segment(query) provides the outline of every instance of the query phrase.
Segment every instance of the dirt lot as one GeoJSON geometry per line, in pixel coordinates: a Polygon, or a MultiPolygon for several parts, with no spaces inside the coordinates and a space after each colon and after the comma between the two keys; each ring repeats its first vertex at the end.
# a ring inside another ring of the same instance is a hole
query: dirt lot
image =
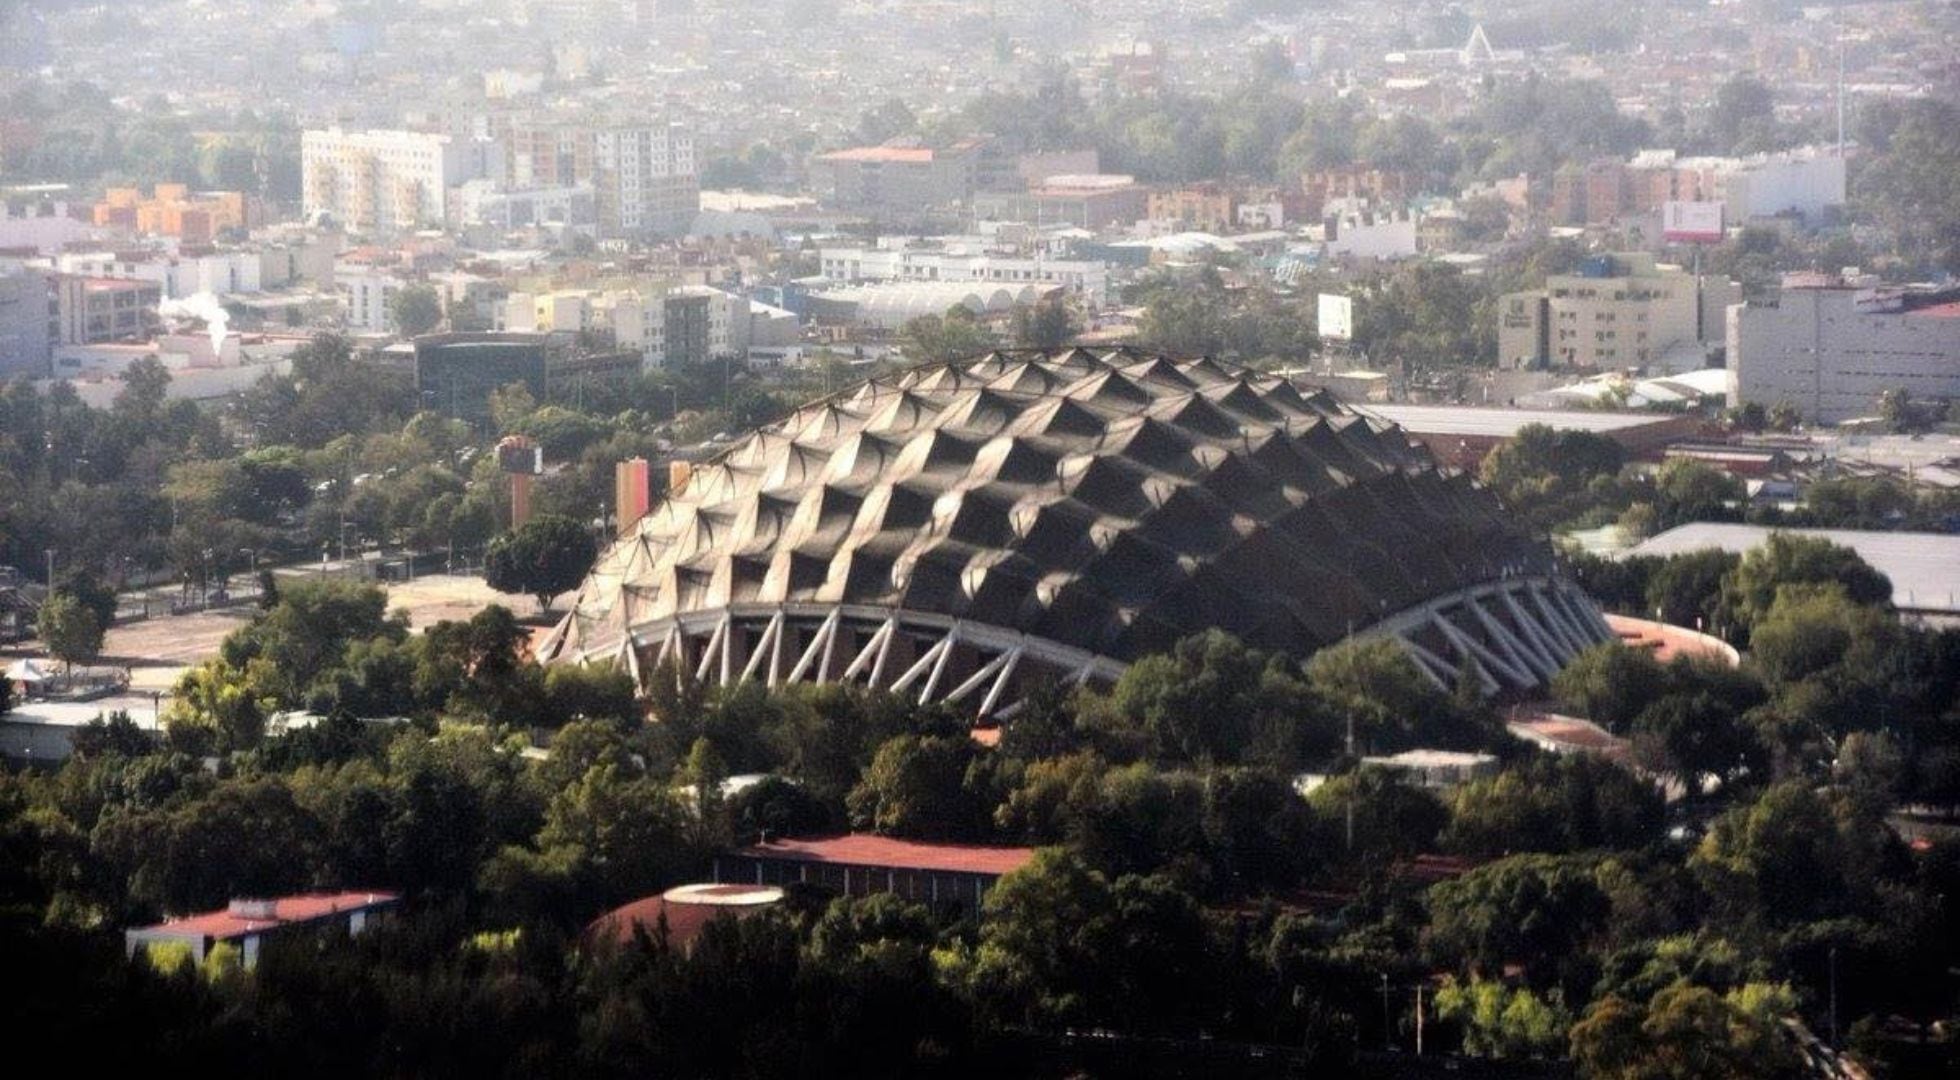
{"type": "MultiPolygon", "coordinates": [[[[256,609],[247,604],[236,608],[174,616],[163,614],[110,628],[98,666],[122,666],[129,669],[132,691],[168,690],[185,668],[216,654],[224,637],[250,620],[256,609]]],[[[419,630],[445,620],[466,619],[490,603],[502,603],[524,620],[536,616],[535,600],[498,594],[477,577],[430,575],[408,582],[385,583],[391,609],[407,610],[412,626],[419,630]]],[[[4,651],[5,657],[42,655],[38,642],[28,642],[4,651]]]]}

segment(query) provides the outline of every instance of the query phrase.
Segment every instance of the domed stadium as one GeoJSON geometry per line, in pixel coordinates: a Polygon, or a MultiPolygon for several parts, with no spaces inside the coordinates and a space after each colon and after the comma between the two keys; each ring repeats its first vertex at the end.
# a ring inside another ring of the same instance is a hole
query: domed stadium
{"type": "Polygon", "coordinates": [[[1033,678],[1111,683],[1135,660],[1214,626],[1259,647],[1302,656],[1353,635],[1393,638],[1439,687],[1468,672],[1490,694],[1538,687],[1581,650],[1612,636],[1592,602],[1559,573],[1550,546],[1517,525],[1469,475],[1442,469],[1398,428],[1277,377],[1204,358],[1180,359],[1128,349],[1015,350],[895,373],[807,405],[700,466],[601,555],[567,615],[540,645],[547,662],[619,662],[644,683],[658,670],[712,683],[850,681],[969,709],[981,719],[1008,717],[1033,678]]]}

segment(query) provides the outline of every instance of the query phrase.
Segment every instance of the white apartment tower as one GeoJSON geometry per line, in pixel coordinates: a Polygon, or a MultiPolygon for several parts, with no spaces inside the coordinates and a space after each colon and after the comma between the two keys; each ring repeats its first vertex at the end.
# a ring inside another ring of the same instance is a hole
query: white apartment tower
{"type": "Polygon", "coordinates": [[[508,149],[503,180],[511,190],[588,186],[594,191],[598,231],[605,236],[681,235],[690,227],[699,209],[699,183],[693,138],[686,128],[660,121],[605,121],[594,123],[548,116],[523,116],[510,119],[497,134],[508,149]]]}
{"type": "Polygon", "coordinates": [[[383,233],[411,231],[421,227],[440,226],[445,223],[448,188],[469,178],[468,148],[455,145],[448,136],[396,130],[344,131],[334,128],[304,131],[302,138],[303,212],[309,220],[325,213],[347,230],[383,233]]]}

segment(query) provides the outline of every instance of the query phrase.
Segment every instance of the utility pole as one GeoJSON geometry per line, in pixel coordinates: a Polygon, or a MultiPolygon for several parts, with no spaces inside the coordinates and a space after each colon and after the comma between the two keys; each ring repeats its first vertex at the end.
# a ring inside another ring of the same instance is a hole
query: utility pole
{"type": "Polygon", "coordinates": [[[1381,973],[1382,996],[1384,1015],[1384,1048],[1388,1051],[1393,1051],[1392,1010],[1390,999],[1390,989],[1389,976],[1385,973],[1381,973]]]}
{"type": "Polygon", "coordinates": [[[1345,739],[1346,753],[1351,769],[1345,805],[1345,836],[1346,850],[1351,854],[1354,843],[1354,786],[1358,781],[1358,769],[1353,769],[1354,753],[1354,720],[1351,709],[1346,719],[1346,735],[1345,739]]]}
{"type": "Polygon", "coordinates": [[[1837,983],[1837,947],[1833,944],[1828,951],[1829,975],[1829,1015],[1832,1050],[1840,1049],[1837,983]]]}
{"type": "Polygon", "coordinates": [[[1415,1052],[1418,1057],[1422,1057],[1424,1050],[1424,1027],[1423,984],[1419,981],[1415,987],[1415,1052]]]}
{"type": "Polygon", "coordinates": [[[45,550],[47,564],[46,581],[48,593],[52,595],[55,590],[55,563],[56,549],[50,548],[45,550]]]}

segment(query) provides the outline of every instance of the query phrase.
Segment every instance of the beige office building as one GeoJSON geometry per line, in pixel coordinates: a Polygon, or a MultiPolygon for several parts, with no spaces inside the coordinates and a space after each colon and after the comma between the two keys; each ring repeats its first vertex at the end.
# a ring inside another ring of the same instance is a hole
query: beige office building
{"type": "Polygon", "coordinates": [[[1499,308],[1499,361],[1504,366],[1550,365],[1598,369],[1643,368],[1653,372],[1703,368],[1705,346],[1722,341],[1725,309],[1740,300],[1740,285],[1720,278],[1695,275],[1678,267],[1658,264],[1650,253],[1624,253],[1592,257],[1577,274],[1549,275],[1544,289],[1504,295],[1499,308]]]}

